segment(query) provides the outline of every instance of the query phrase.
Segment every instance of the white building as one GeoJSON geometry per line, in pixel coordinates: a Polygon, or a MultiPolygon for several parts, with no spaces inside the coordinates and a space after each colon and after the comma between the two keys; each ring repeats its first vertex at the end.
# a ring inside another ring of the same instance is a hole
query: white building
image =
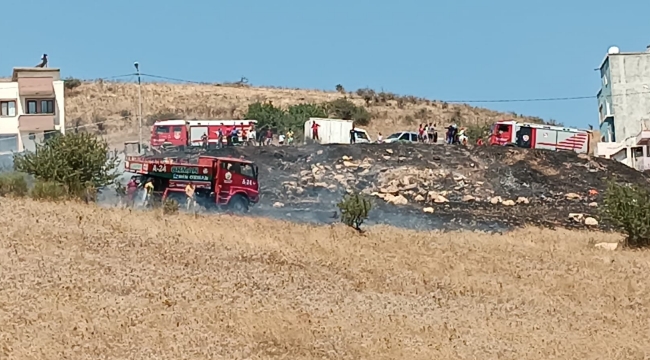
{"type": "Polygon", "coordinates": [[[53,68],[14,68],[12,79],[8,81],[0,80],[0,154],[30,150],[35,150],[35,143],[41,143],[57,131],[65,133],[64,81],[60,79],[60,70],[53,68]]]}
{"type": "Polygon", "coordinates": [[[648,142],[650,138],[650,45],[645,52],[622,52],[616,47],[611,47],[600,65],[601,89],[597,92],[601,138],[595,150],[595,155],[614,159],[641,171],[650,170],[650,152],[648,148],[648,142]]]}

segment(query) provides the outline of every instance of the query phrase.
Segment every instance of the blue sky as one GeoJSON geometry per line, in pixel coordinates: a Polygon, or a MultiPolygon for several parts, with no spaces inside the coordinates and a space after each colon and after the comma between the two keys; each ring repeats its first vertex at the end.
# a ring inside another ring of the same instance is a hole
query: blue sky
{"type": "Polygon", "coordinates": [[[3,39],[4,50],[0,60],[0,74],[9,75],[13,66],[31,66],[37,64],[42,53],[48,53],[51,66],[61,68],[65,77],[96,78],[132,73],[134,61],[139,61],[144,73],[197,81],[234,81],[245,75],[252,84],[308,88],[332,89],[339,83],[349,90],[365,87],[441,100],[482,100],[590,96],[595,99],[549,102],[477,103],[473,105],[555,119],[568,125],[584,127],[598,122],[595,96],[600,84],[599,74],[595,70],[610,45],[618,45],[622,51],[643,51],[650,41],[649,1],[560,0],[497,0],[415,1],[356,0],[302,1],[297,0],[181,1],[158,0],[66,1],[22,0],[3,4],[2,13],[16,16],[2,16],[0,32],[14,35],[3,39]],[[20,14],[30,14],[29,21],[20,14]]]}

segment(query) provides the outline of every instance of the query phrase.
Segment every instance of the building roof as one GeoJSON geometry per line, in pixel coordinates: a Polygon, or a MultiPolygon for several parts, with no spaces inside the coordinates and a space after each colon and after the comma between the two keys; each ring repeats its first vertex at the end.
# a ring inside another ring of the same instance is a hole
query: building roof
{"type": "Polygon", "coordinates": [[[642,52],[622,52],[611,54],[606,54],[601,62],[599,67],[597,68],[601,70],[603,66],[607,60],[609,56],[613,56],[640,55],[650,55],[650,51],[646,51],[642,52]]]}
{"type": "Polygon", "coordinates": [[[12,81],[17,81],[19,74],[30,73],[29,77],[39,77],[39,75],[46,76],[51,76],[56,77],[52,80],[60,80],[60,68],[48,68],[26,67],[13,67],[12,81]]]}

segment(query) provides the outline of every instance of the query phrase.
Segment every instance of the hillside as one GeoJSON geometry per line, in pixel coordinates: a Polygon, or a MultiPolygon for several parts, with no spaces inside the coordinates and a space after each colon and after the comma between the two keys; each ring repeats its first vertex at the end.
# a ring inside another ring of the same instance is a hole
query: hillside
{"type": "Polygon", "coordinates": [[[190,359],[442,359],[465,358],[498,359],[639,359],[650,351],[646,334],[650,294],[647,278],[650,268],[646,252],[594,249],[593,242],[617,242],[620,237],[598,233],[524,229],[504,236],[465,232],[448,233],[399,231],[384,227],[373,228],[364,236],[340,226],[320,227],[246,218],[186,216],[166,217],[149,212],[134,216],[130,211],[71,204],[47,204],[5,199],[0,205],[0,223],[6,236],[0,237],[0,331],[3,335],[0,358],[7,359],[100,359],[190,359]],[[244,231],[234,237],[231,231],[234,222],[244,231]]]}
{"type": "MultiPolygon", "coordinates": [[[[423,122],[431,122],[446,125],[453,120],[466,125],[480,125],[504,119],[516,118],[522,121],[538,122],[542,120],[535,117],[524,117],[511,113],[502,113],[487,109],[475,107],[464,104],[451,104],[409,96],[399,96],[389,93],[373,94],[367,91],[351,92],[343,94],[333,91],[329,92],[310,90],[232,86],[213,84],[198,85],[155,83],[143,84],[143,112],[145,118],[171,114],[190,119],[192,118],[229,119],[242,117],[250,103],[270,101],[275,105],[285,106],[308,102],[319,103],[333,100],[346,96],[358,105],[364,105],[373,115],[374,119],[368,128],[372,135],[382,132],[386,135],[396,131],[413,129],[423,122]]],[[[83,82],[77,87],[66,92],[66,111],[68,126],[106,121],[107,129],[113,131],[134,133],[137,126],[138,102],[137,85],[130,83],[109,82],[97,81],[95,82],[83,82]]]]}
{"type": "Polygon", "coordinates": [[[649,177],[616,161],[579,155],[574,153],[499,147],[469,147],[420,144],[359,144],[354,146],[342,145],[311,145],[296,147],[251,147],[229,148],[213,152],[214,155],[229,155],[251,159],[260,166],[261,204],[253,213],[260,215],[324,223],[337,221],[332,214],[337,210],[336,203],[349,191],[360,191],[372,196],[375,201],[375,210],[371,215],[371,222],[415,229],[487,229],[502,230],[523,225],[582,227],[586,217],[599,218],[598,205],[602,204],[603,194],[610,179],[647,186],[649,177]]]}

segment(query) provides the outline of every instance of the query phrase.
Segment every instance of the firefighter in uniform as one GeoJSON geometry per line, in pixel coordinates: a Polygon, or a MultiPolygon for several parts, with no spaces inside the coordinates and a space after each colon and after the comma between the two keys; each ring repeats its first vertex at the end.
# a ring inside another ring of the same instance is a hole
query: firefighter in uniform
{"type": "Polygon", "coordinates": [[[191,182],[187,184],[185,188],[185,192],[187,197],[186,209],[189,211],[194,205],[195,188],[194,184],[191,182]]]}
{"type": "Polygon", "coordinates": [[[145,200],[144,204],[146,208],[147,207],[151,205],[154,188],[153,179],[149,178],[145,184],[144,186],[145,192],[145,200]]]}

